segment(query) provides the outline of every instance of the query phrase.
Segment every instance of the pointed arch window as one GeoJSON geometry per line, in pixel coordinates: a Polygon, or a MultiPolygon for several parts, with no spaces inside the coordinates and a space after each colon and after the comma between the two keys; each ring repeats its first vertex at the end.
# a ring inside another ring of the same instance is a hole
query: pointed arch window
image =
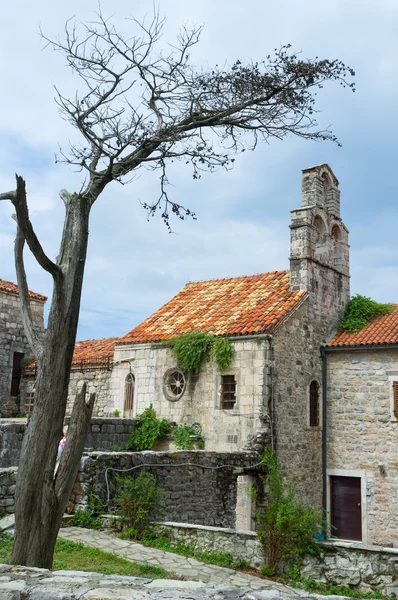
{"type": "Polygon", "coordinates": [[[126,378],[125,383],[124,409],[124,417],[132,416],[134,404],[135,376],[131,373],[129,373],[126,378]]]}

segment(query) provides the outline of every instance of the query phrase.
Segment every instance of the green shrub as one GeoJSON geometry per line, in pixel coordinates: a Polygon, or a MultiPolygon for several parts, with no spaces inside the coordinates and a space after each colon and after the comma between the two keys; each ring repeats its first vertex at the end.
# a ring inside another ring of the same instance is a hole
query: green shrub
{"type": "Polygon", "coordinates": [[[338,329],[351,333],[356,333],[362,329],[374,319],[378,316],[390,313],[393,307],[389,304],[382,304],[375,301],[368,297],[357,295],[352,297],[348,303],[342,320],[338,329]]]}
{"type": "Polygon", "coordinates": [[[263,479],[266,486],[266,492],[264,500],[258,506],[255,517],[257,524],[257,533],[264,550],[265,561],[267,566],[275,570],[279,568],[282,561],[289,559],[298,559],[310,550],[314,553],[318,548],[313,536],[319,531],[322,523],[322,515],[321,511],[305,505],[296,500],[294,486],[290,483],[283,483],[279,463],[273,451],[268,450],[263,454],[262,465],[267,469],[267,476],[263,479]]]}
{"type": "Polygon", "coordinates": [[[202,448],[204,447],[204,440],[202,436],[198,434],[196,430],[192,426],[184,425],[180,425],[172,431],[172,438],[175,445],[178,449],[183,450],[188,450],[193,448],[194,446],[202,448]],[[193,435],[197,439],[191,439],[193,435]]]}
{"type": "Polygon", "coordinates": [[[158,488],[155,476],[147,472],[143,471],[136,477],[116,477],[116,490],[115,503],[118,508],[118,512],[121,517],[123,527],[127,531],[129,536],[137,539],[141,539],[150,524],[150,520],[158,518],[164,515],[164,511],[162,507],[162,502],[164,498],[164,494],[162,490],[158,488]]]}
{"type": "Polygon", "coordinates": [[[113,411],[113,417],[117,418],[120,417],[120,411],[116,409],[116,410],[113,411]]]}
{"type": "Polygon", "coordinates": [[[137,416],[136,423],[136,429],[132,432],[128,441],[126,444],[126,449],[132,449],[136,451],[150,450],[155,442],[166,435],[170,431],[171,427],[170,421],[166,419],[159,419],[156,417],[156,413],[151,404],[149,408],[145,409],[143,413],[137,416]]]}
{"type": "Polygon", "coordinates": [[[263,575],[265,577],[271,577],[275,576],[276,573],[275,568],[271,567],[268,565],[263,565],[260,571],[262,576],[263,575]]]}
{"type": "Polygon", "coordinates": [[[97,530],[101,528],[102,524],[101,519],[98,517],[93,516],[93,511],[89,508],[84,508],[86,509],[76,511],[73,516],[68,523],[71,526],[79,527],[97,530]]]}

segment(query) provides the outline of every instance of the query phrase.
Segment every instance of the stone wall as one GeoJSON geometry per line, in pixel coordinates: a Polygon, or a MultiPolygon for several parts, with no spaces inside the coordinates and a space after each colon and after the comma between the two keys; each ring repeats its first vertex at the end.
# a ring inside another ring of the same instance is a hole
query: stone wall
{"type": "MultiPolygon", "coordinates": [[[[86,450],[109,451],[115,446],[123,448],[129,439],[131,433],[134,429],[135,425],[135,420],[129,419],[119,419],[91,418],[90,427],[85,446],[86,450]]],[[[14,423],[0,422],[0,467],[8,467],[18,465],[23,436],[26,429],[26,420],[21,418],[21,423],[14,423]]],[[[65,424],[68,424],[70,418],[65,418],[65,424]]]]}
{"type": "Polygon", "coordinates": [[[74,401],[77,394],[80,390],[83,384],[87,383],[87,394],[96,393],[96,397],[93,412],[93,416],[98,417],[104,417],[108,418],[113,416],[113,413],[116,408],[111,400],[109,393],[109,388],[111,377],[111,371],[106,368],[80,371],[74,370],[72,366],[72,371],[70,377],[68,392],[68,400],[66,414],[71,414],[74,401]]]}
{"type": "Polygon", "coordinates": [[[15,487],[17,471],[17,467],[11,467],[7,468],[0,468],[0,518],[2,518],[8,514],[14,513],[14,505],[15,487]]]}
{"type": "Polygon", "coordinates": [[[327,353],[328,375],[327,398],[328,407],[327,422],[327,470],[339,470],[340,475],[350,475],[349,471],[355,470],[361,477],[363,489],[367,502],[362,504],[363,516],[363,539],[366,543],[398,548],[398,522],[397,517],[398,495],[398,419],[391,414],[392,379],[398,380],[398,349],[384,350],[340,351],[327,353]]]}
{"type": "Polygon", "coordinates": [[[264,565],[264,559],[262,547],[255,532],[251,531],[240,531],[233,529],[206,526],[172,522],[156,523],[155,530],[158,535],[166,535],[174,543],[180,542],[193,544],[198,551],[211,551],[231,554],[234,560],[239,561],[246,561],[252,566],[259,568],[264,565]]]}
{"type": "Polygon", "coordinates": [[[304,559],[301,573],[302,577],[307,577],[333,585],[340,585],[349,586],[356,590],[366,593],[377,591],[388,597],[398,597],[398,549],[392,549],[345,542],[320,542],[320,557],[308,556],[304,559]]]}
{"type": "MultiPolygon", "coordinates": [[[[10,401],[11,380],[13,363],[14,352],[22,353],[27,357],[33,356],[24,332],[19,303],[19,297],[13,294],[0,291],[0,412],[11,414],[18,414],[20,410],[19,404],[10,401]]],[[[30,301],[33,320],[37,331],[41,333],[44,331],[43,314],[44,303],[31,299],[30,301]]]]}
{"type": "Polygon", "coordinates": [[[94,452],[83,456],[81,469],[73,491],[76,508],[83,507],[87,501],[87,496],[90,489],[105,503],[107,499],[106,474],[108,479],[110,492],[110,508],[113,505],[115,474],[130,477],[139,474],[143,468],[156,476],[159,486],[165,493],[164,507],[166,512],[165,520],[233,528],[236,520],[237,486],[237,477],[248,472],[241,467],[258,464],[258,457],[255,453],[239,452],[231,454],[199,451],[177,452],[172,453],[147,451],[138,453],[104,453],[94,452]],[[117,470],[126,471],[125,475],[121,472],[117,474],[117,470]]]}
{"type": "Polygon", "coordinates": [[[22,441],[26,427],[26,419],[21,419],[21,423],[0,422],[0,468],[9,467],[13,467],[18,465],[22,445],[22,441]]]}
{"type": "Polygon", "coordinates": [[[177,365],[170,349],[162,345],[148,344],[121,346],[115,350],[116,365],[113,369],[109,403],[123,412],[125,381],[131,370],[135,378],[134,407],[134,414],[140,413],[152,403],[159,417],[166,418],[176,422],[191,425],[196,422],[201,426],[207,450],[211,451],[234,452],[244,449],[246,443],[260,431],[269,432],[268,422],[268,340],[259,338],[258,340],[233,340],[235,353],[233,361],[224,374],[234,374],[237,381],[237,404],[233,410],[221,410],[220,405],[220,390],[221,376],[213,362],[209,362],[201,369],[199,377],[188,379],[185,393],[176,401],[169,401],[164,392],[164,381],[166,372],[177,365]],[[130,358],[132,362],[116,363],[130,358]]]}

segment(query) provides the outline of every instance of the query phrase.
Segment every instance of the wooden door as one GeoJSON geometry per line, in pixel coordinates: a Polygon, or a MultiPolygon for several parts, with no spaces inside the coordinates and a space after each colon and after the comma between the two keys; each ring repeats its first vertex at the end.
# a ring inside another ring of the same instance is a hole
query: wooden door
{"type": "Polygon", "coordinates": [[[133,416],[134,400],[135,378],[133,374],[129,374],[126,379],[125,384],[124,410],[124,415],[123,413],[124,418],[130,418],[133,416]]]}
{"type": "Polygon", "coordinates": [[[362,541],[362,521],[361,498],[361,478],[357,477],[335,476],[331,476],[331,535],[341,539],[362,541]]]}

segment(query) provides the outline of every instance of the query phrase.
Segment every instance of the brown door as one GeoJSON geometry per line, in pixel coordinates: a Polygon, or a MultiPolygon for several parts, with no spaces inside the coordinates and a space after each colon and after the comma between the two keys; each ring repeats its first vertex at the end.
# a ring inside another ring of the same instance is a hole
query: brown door
{"type": "Polygon", "coordinates": [[[362,522],[361,499],[361,479],[357,477],[331,476],[331,535],[341,539],[362,541],[362,522]]]}

